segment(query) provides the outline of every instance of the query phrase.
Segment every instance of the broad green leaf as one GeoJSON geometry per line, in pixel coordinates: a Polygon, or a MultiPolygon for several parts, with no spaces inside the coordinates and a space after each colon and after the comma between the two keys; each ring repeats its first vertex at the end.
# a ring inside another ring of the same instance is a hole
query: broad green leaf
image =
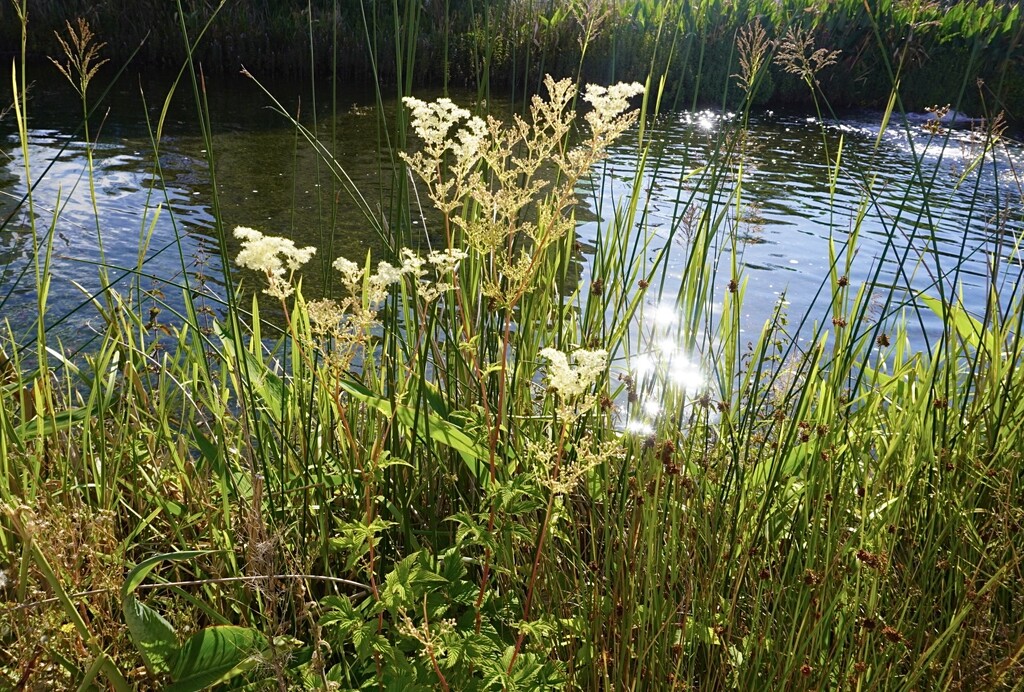
{"type": "Polygon", "coordinates": [[[228,625],[205,628],[187,639],[174,656],[171,673],[174,684],[167,688],[167,692],[197,692],[241,673],[259,663],[261,654],[267,646],[266,638],[255,629],[228,625]]]}
{"type": "Polygon", "coordinates": [[[192,422],[190,427],[194,439],[204,459],[209,463],[211,468],[219,472],[222,468],[220,450],[214,443],[204,436],[196,423],[192,422]]]}
{"type": "Polygon", "coordinates": [[[447,404],[435,385],[427,381],[420,379],[418,382],[420,386],[425,400],[433,411],[446,420],[448,419],[449,410],[447,404]]]}
{"type": "Polygon", "coordinates": [[[36,418],[27,421],[16,427],[14,433],[19,440],[34,434],[49,436],[56,432],[67,430],[76,424],[83,422],[88,418],[90,411],[95,412],[89,405],[61,411],[53,416],[44,416],[41,426],[36,418]]]}
{"type": "Polygon", "coordinates": [[[948,306],[940,300],[923,294],[920,299],[945,323],[951,323],[960,338],[971,347],[976,349],[980,344],[984,329],[980,321],[972,317],[965,311],[954,306],[948,306]]]}
{"type": "Polygon", "coordinates": [[[132,594],[128,594],[122,603],[126,623],[133,641],[142,656],[148,671],[154,675],[170,672],[172,660],[178,649],[178,639],[173,626],[156,611],[140,601],[132,594]]]}

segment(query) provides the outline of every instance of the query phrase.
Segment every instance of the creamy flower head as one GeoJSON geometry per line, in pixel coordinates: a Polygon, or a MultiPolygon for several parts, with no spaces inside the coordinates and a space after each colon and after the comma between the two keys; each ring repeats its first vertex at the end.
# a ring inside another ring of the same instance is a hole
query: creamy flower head
{"type": "Polygon", "coordinates": [[[465,251],[457,249],[448,249],[441,251],[431,251],[426,260],[434,266],[439,274],[454,272],[458,269],[459,264],[469,256],[465,251]]]}
{"type": "Polygon", "coordinates": [[[606,119],[615,118],[629,107],[629,98],[644,93],[645,87],[637,82],[629,84],[621,82],[608,87],[592,84],[587,84],[583,99],[591,104],[597,114],[606,119]]]}
{"type": "Polygon", "coordinates": [[[402,264],[400,271],[403,275],[408,274],[416,278],[424,276],[427,272],[423,267],[425,263],[425,259],[418,255],[408,248],[403,248],[401,252],[402,258],[402,264]]]}
{"type": "Polygon", "coordinates": [[[344,313],[340,305],[333,300],[327,299],[314,300],[307,304],[307,314],[315,332],[324,334],[329,333],[337,327],[344,317],[344,313]]]}
{"type": "Polygon", "coordinates": [[[387,286],[401,281],[403,274],[402,270],[385,261],[379,261],[376,274],[370,276],[370,283],[374,285],[383,286],[387,286]]]}
{"type": "Polygon", "coordinates": [[[474,159],[480,151],[488,132],[487,124],[479,117],[473,116],[466,122],[466,126],[457,132],[457,142],[451,146],[457,160],[469,161],[474,159]]]}
{"type": "Polygon", "coordinates": [[[569,364],[569,359],[565,353],[553,348],[545,348],[540,351],[540,355],[549,360],[548,371],[548,382],[550,387],[556,390],[564,397],[572,397],[585,393],[596,381],[607,365],[608,352],[604,349],[592,350],[578,349],[572,353],[572,359],[576,364],[575,368],[569,364]]]}
{"type": "Polygon", "coordinates": [[[403,102],[410,109],[412,118],[411,123],[418,135],[429,145],[437,145],[444,141],[452,126],[458,122],[470,117],[470,111],[457,106],[448,98],[440,98],[433,102],[425,102],[414,97],[404,97],[403,102]]]}
{"type": "Polygon", "coordinates": [[[342,274],[342,278],[346,285],[353,287],[362,282],[362,268],[356,263],[344,257],[338,257],[331,265],[342,274]]]}
{"type": "Polygon", "coordinates": [[[606,132],[618,134],[631,120],[629,116],[623,121],[623,115],[629,107],[629,98],[645,93],[645,87],[637,82],[629,84],[620,83],[607,87],[591,84],[587,84],[583,98],[587,102],[594,108],[585,117],[595,134],[602,137],[606,132]]]}
{"type": "MultiPolygon", "coordinates": [[[[415,263],[407,261],[400,269],[385,261],[378,262],[376,272],[366,277],[366,291],[365,296],[370,303],[379,303],[386,298],[388,286],[401,281],[404,274],[413,272],[415,263]]],[[[341,273],[343,282],[352,294],[356,294],[363,284],[364,272],[362,267],[356,263],[343,257],[338,257],[331,265],[341,273]]]]}
{"type": "Polygon", "coordinates": [[[266,236],[251,227],[238,226],[234,230],[234,236],[242,241],[242,248],[235,260],[239,266],[264,273],[268,281],[268,287],[264,290],[267,294],[284,299],[294,291],[289,280],[292,273],[310,260],[316,251],[315,247],[298,248],[292,240],[275,236],[266,236]]]}
{"type": "Polygon", "coordinates": [[[454,155],[455,165],[467,170],[473,166],[485,145],[489,131],[486,122],[479,117],[471,115],[470,111],[456,105],[448,98],[441,98],[433,102],[425,102],[414,97],[404,97],[403,102],[410,110],[410,125],[424,143],[425,158],[422,153],[411,156],[403,153],[401,157],[418,170],[429,171],[434,169],[439,161],[449,149],[454,155]],[[457,132],[452,133],[457,126],[457,132]]]}

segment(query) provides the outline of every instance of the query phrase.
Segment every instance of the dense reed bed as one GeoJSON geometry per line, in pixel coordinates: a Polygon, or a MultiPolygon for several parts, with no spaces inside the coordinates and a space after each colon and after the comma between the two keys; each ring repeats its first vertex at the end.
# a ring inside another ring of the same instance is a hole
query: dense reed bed
{"type": "MultiPolygon", "coordinates": [[[[918,236],[944,277],[957,274],[925,232],[942,200],[885,211],[893,239],[867,282],[849,280],[861,224],[881,194],[870,163],[828,151],[829,185],[861,189],[862,205],[848,234],[834,237],[817,313],[787,316],[783,304],[764,326],[743,319],[745,280],[736,242],[742,205],[746,116],[775,67],[802,84],[820,117],[830,108],[823,81],[843,54],[794,29],[777,45],[753,23],[735,37],[739,116],[718,132],[716,153],[690,176],[694,197],[680,200],[675,237],[653,249],[642,172],[657,169],[644,125],[670,98],[669,75],[685,57],[668,36],[643,81],[596,86],[548,77],[514,120],[407,93],[399,122],[384,122],[398,173],[385,204],[364,200],[313,129],[280,111],[336,180],[330,194],[349,191],[381,238],[384,256],[336,256],[327,224],[319,247],[301,248],[269,228],[224,228],[211,185],[225,288],[213,317],[199,307],[191,274],[163,291],[180,293],[180,314],[154,318],[143,247],[127,284],[112,285],[114,268],[98,260],[103,289],[85,304],[104,325],[88,354],[71,359],[46,332],[52,228],[35,225],[29,133],[28,60],[15,63],[15,119],[25,162],[25,219],[35,243],[29,272],[40,315],[34,334],[4,337],[0,420],[0,686],[13,688],[296,689],[1014,689],[1024,672],[1022,299],[994,264],[988,310],[971,315],[959,304],[957,284],[938,281],[924,295],[881,280],[882,263],[900,259],[898,236],[918,236]],[[636,148],[635,182],[606,211],[590,257],[578,248],[574,208],[583,195],[599,195],[607,146],[618,140],[636,148]],[[305,296],[301,276],[319,265],[331,280],[327,296],[305,296]],[[670,251],[686,257],[678,292],[666,293],[664,270],[670,251]],[[943,326],[913,350],[909,331],[935,317],[943,326]],[[660,305],[675,316],[652,333],[643,316],[660,305]],[[432,220],[429,239],[414,233],[413,217],[432,220]]],[[[91,117],[90,83],[104,56],[86,23],[74,23],[58,62],[91,117]]],[[[205,86],[190,53],[175,88],[193,96],[212,177],[217,171],[205,86]]],[[[1001,145],[1000,120],[977,132],[977,158],[959,182],[967,191],[1001,145]]],[[[898,122],[904,59],[894,60],[886,121],[898,122]]],[[[917,160],[899,189],[920,190],[936,172],[917,160]]],[[[159,162],[163,118],[152,122],[154,162],[159,162]]],[[[185,22],[179,40],[189,47],[196,38],[185,22]]]]}
{"type": "MultiPolygon", "coordinates": [[[[651,70],[666,76],[668,102],[676,107],[738,105],[745,96],[730,78],[736,71],[736,41],[739,30],[759,22],[771,40],[782,40],[790,29],[799,26],[819,45],[842,51],[839,68],[821,76],[821,90],[835,107],[884,107],[895,73],[901,76],[900,94],[910,111],[951,102],[979,117],[1002,110],[1017,128],[1024,109],[1024,68],[1020,60],[1024,23],[1019,3],[1002,0],[959,2],[944,0],[626,0],[460,0],[369,2],[317,1],[185,3],[181,12],[168,2],[39,2],[29,7],[29,51],[43,56],[60,50],[53,33],[63,31],[66,19],[83,15],[108,44],[108,56],[116,62],[175,68],[186,58],[178,33],[182,24],[191,32],[207,31],[192,55],[207,73],[235,72],[242,63],[257,74],[330,74],[345,84],[363,83],[459,85],[486,90],[497,86],[519,94],[537,91],[544,75],[571,76],[582,82],[642,81],[651,70]],[[123,22],[132,12],[146,15],[148,22],[123,22]]],[[[770,65],[754,99],[771,107],[811,105],[804,85],[780,68],[770,65]]],[[[0,46],[17,46],[19,28],[13,5],[0,3],[0,46]]]]}

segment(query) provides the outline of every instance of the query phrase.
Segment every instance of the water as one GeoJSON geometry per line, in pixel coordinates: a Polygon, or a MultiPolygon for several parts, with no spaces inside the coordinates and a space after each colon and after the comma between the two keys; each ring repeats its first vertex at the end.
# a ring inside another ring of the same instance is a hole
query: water
{"type": "MultiPolygon", "coordinates": [[[[717,241],[724,250],[735,239],[747,288],[745,310],[752,335],[783,297],[792,316],[809,309],[829,271],[829,242],[841,250],[863,211],[857,254],[848,271],[854,289],[871,279],[877,262],[883,263],[878,283],[896,286],[897,295],[910,300],[915,292],[961,291],[967,308],[982,314],[993,280],[1008,296],[1021,277],[1019,242],[1024,229],[1019,173],[1024,170],[1024,149],[1012,142],[971,169],[979,145],[967,131],[935,136],[916,124],[909,131],[893,125],[879,136],[881,116],[867,113],[825,126],[804,117],[761,114],[751,121],[742,155],[742,195],[717,241]],[[830,188],[831,165],[842,141],[842,165],[838,184],[830,188]],[[910,174],[917,159],[931,193],[910,174]]],[[[149,137],[171,83],[159,80],[116,85],[93,117],[96,211],[90,197],[77,96],[67,84],[56,79],[33,88],[28,110],[36,227],[41,234],[54,224],[54,258],[48,318],[53,333],[73,349],[86,346],[100,319],[88,297],[98,289],[99,227],[110,274],[121,294],[161,310],[161,320],[180,308],[185,285],[215,310],[223,296],[213,186],[188,84],[182,84],[172,104],[158,152],[149,137]],[[141,265],[141,279],[131,285],[131,272],[141,265]]],[[[380,244],[363,207],[356,203],[252,81],[239,76],[209,85],[217,199],[225,230],[243,224],[322,248],[304,276],[307,295],[323,291],[330,261],[340,253],[359,261],[380,244]]],[[[661,246],[672,245],[665,295],[674,295],[688,248],[687,208],[735,206],[735,180],[727,180],[712,194],[701,172],[713,150],[736,125],[732,118],[710,112],[662,115],[648,130],[652,161],[642,182],[650,194],[643,224],[653,238],[648,257],[661,246]]],[[[390,161],[367,93],[339,93],[337,117],[311,94],[286,83],[267,86],[327,143],[358,187],[377,223],[388,220],[390,161]]],[[[30,218],[22,199],[27,189],[24,164],[11,113],[0,121],[0,219],[10,219],[0,233],[0,312],[28,343],[36,315],[30,218]]],[[[592,245],[631,183],[636,161],[635,138],[612,149],[600,193],[587,202],[594,217],[579,224],[583,246],[592,245]]],[[[649,313],[663,323],[674,318],[651,292],[649,313]]],[[[915,337],[923,348],[938,324],[926,320],[915,337]]],[[[719,266],[717,296],[722,296],[731,274],[727,265],[719,266]]],[[[92,95],[97,99],[104,86],[94,84],[92,95]]]]}
{"type": "MultiPolygon", "coordinates": [[[[114,86],[90,120],[96,186],[94,206],[88,184],[86,147],[81,129],[81,103],[68,84],[57,79],[31,87],[29,104],[29,146],[36,230],[44,242],[53,226],[53,257],[47,318],[48,332],[72,350],[88,347],[101,319],[89,300],[99,289],[100,238],[111,281],[120,295],[162,310],[162,320],[183,309],[185,287],[215,312],[224,299],[221,262],[217,249],[217,209],[227,235],[237,225],[254,226],[267,233],[294,237],[300,245],[333,246],[335,252],[361,258],[378,243],[365,218],[306,144],[296,134],[253,81],[239,76],[208,84],[216,183],[216,198],[190,86],[183,81],[172,100],[158,149],[151,138],[172,83],[166,79],[148,79],[141,85],[124,81],[114,86]]],[[[0,121],[0,223],[7,221],[0,233],[0,316],[10,321],[22,345],[31,341],[37,315],[32,236],[24,158],[11,112],[0,121]]],[[[367,93],[339,95],[339,116],[317,128],[326,143],[338,134],[333,149],[380,217],[387,206],[390,158],[380,153],[376,120],[364,104],[373,102],[367,93]]],[[[313,95],[286,82],[268,85],[286,107],[312,126],[311,111],[326,119],[329,109],[313,106],[313,95]]],[[[327,275],[330,259],[323,251],[305,279],[310,295],[323,290],[321,277],[327,275]]],[[[89,94],[98,100],[106,85],[94,84],[89,94]]],[[[52,66],[37,65],[37,71],[55,71],[52,66]]],[[[259,277],[239,275],[254,285],[259,277]]],[[[229,238],[232,255],[239,245],[229,238]]]]}
{"type": "MultiPolygon", "coordinates": [[[[740,257],[738,279],[748,281],[743,311],[752,340],[780,302],[793,321],[808,313],[817,320],[830,320],[830,243],[837,253],[836,274],[847,276],[852,292],[865,285],[880,305],[891,288],[895,300],[888,314],[922,294],[936,297],[961,295],[964,306],[974,315],[983,315],[992,285],[1000,291],[1004,308],[1020,283],[1024,209],[1022,194],[1024,150],[1018,142],[1006,141],[997,150],[984,154],[980,137],[967,130],[932,132],[918,124],[908,128],[892,123],[881,135],[881,114],[861,113],[823,127],[815,118],[766,114],[752,118],[741,155],[728,168],[729,176],[713,188],[703,168],[710,154],[736,126],[734,116],[707,112],[663,115],[648,133],[654,165],[649,165],[642,184],[650,193],[645,224],[654,239],[649,248],[648,260],[665,247],[672,252],[664,295],[668,301],[675,297],[697,218],[688,216],[687,209],[726,211],[726,219],[715,242],[726,254],[734,245],[740,257]],[[840,150],[842,163],[837,184],[830,185],[835,159],[840,150]],[[855,228],[860,228],[850,263],[847,245],[855,228]]],[[[594,203],[609,217],[608,200],[621,199],[631,186],[635,155],[627,146],[616,148],[609,163],[611,175],[594,203]]],[[[914,348],[928,348],[942,325],[932,314],[915,315],[911,336],[914,348]]],[[[649,298],[651,322],[663,327],[677,318],[660,298],[649,298]]],[[[715,308],[733,275],[726,259],[718,267],[715,308]]],[[[594,221],[580,230],[592,239],[602,230],[594,221]]]]}

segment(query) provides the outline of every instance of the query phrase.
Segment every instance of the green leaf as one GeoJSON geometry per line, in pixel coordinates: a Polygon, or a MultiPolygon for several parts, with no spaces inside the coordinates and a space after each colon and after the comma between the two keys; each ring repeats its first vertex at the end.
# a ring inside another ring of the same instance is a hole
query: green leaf
{"type": "Polygon", "coordinates": [[[946,305],[943,301],[927,295],[921,295],[921,299],[944,323],[949,324],[955,329],[959,337],[967,344],[973,348],[978,348],[985,330],[981,322],[971,316],[965,311],[954,306],[946,305]]]}
{"type": "Polygon", "coordinates": [[[281,377],[274,373],[263,361],[243,347],[239,346],[232,337],[222,330],[220,326],[215,323],[215,329],[227,351],[234,359],[233,365],[244,368],[244,372],[239,374],[248,379],[253,391],[264,402],[267,412],[279,423],[286,395],[285,385],[281,377]],[[244,359],[244,366],[240,363],[244,359]]]}
{"type": "Polygon", "coordinates": [[[228,625],[207,628],[191,636],[176,653],[172,664],[171,675],[175,683],[167,688],[167,692],[197,692],[241,673],[259,663],[261,652],[266,648],[267,642],[264,636],[255,629],[228,625]]]}
{"type": "Polygon", "coordinates": [[[415,408],[399,403],[394,405],[388,400],[377,396],[372,392],[356,382],[341,380],[340,385],[353,398],[370,406],[389,418],[393,419],[408,430],[415,430],[424,439],[429,436],[433,440],[451,448],[459,453],[470,472],[481,482],[486,481],[488,474],[487,462],[488,455],[485,449],[476,442],[457,425],[445,419],[433,409],[417,412],[415,408]]]}
{"type": "Polygon", "coordinates": [[[442,418],[448,421],[449,409],[447,403],[441,395],[436,385],[419,377],[416,377],[417,391],[421,393],[424,400],[432,410],[442,418]]]}
{"type": "Polygon", "coordinates": [[[143,658],[148,671],[154,675],[170,672],[172,660],[178,649],[178,638],[172,625],[157,612],[137,599],[133,594],[128,594],[122,603],[126,622],[132,639],[143,658]]]}
{"type": "Polygon", "coordinates": [[[177,561],[189,559],[212,552],[207,550],[193,550],[191,551],[180,551],[160,554],[149,558],[140,563],[130,571],[122,588],[122,604],[127,598],[141,584],[156,565],[163,561],[177,561]]]}
{"type": "Polygon", "coordinates": [[[204,436],[196,423],[192,422],[190,426],[194,441],[195,441],[203,458],[210,464],[210,468],[219,473],[222,469],[220,449],[214,443],[204,436]]]}
{"type": "Polygon", "coordinates": [[[88,405],[65,410],[50,416],[44,416],[40,430],[38,421],[34,418],[23,423],[15,428],[14,433],[17,439],[23,439],[34,434],[39,434],[43,436],[49,436],[57,432],[67,430],[73,426],[86,420],[94,409],[88,405]]]}

